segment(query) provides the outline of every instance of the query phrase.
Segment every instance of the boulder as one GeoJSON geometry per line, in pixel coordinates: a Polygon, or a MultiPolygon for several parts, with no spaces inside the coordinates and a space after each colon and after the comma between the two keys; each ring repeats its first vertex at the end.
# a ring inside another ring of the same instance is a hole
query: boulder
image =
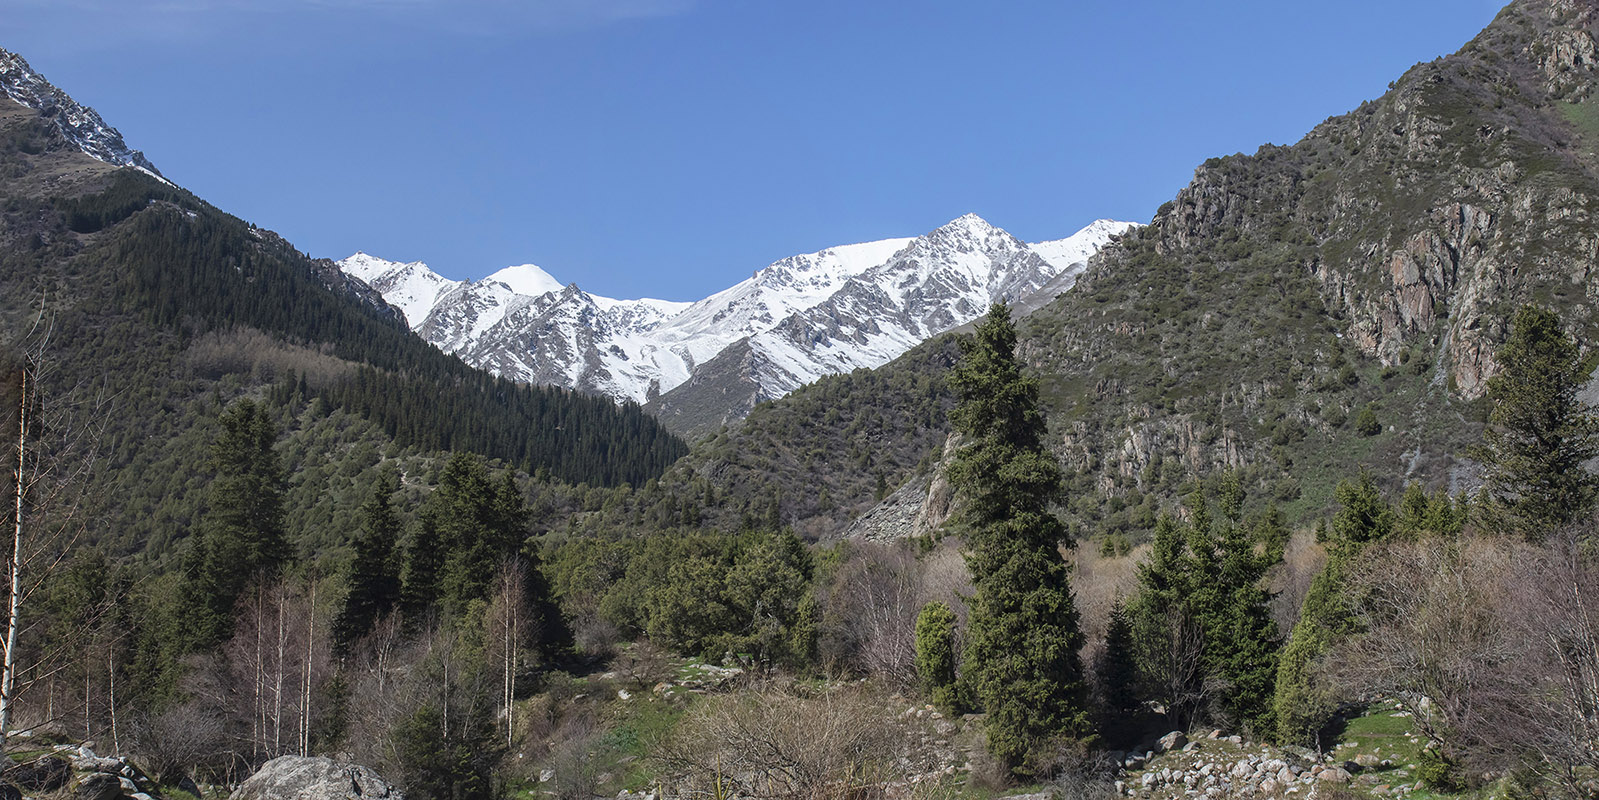
{"type": "Polygon", "coordinates": [[[388,783],[370,768],[317,757],[283,756],[269,761],[240,785],[230,796],[230,800],[372,800],[376,799],[403,800],[403,795],[399,788],[388,783]]]}
{"type": "Polygon", "coordinates": [[[1333,783],[1342,783],[1347,784],[1351,779],[1351,774],[1346,770],[1340,767],[1333,768],[1324,770],[1317,774],[1318,781],[1333,783]]]}
{"type": "Polygon", "coordinates": [[[1167,752],[1182,747],[1187,741],[1186,735],[1181,731],[1172,731],[1159,738],[1156,749],[1160,752],[1167,752]]]}
{"type": "Polygon", "coordinates": [[[1354,762],[1362,768],[1371,769],[1381,766],[1382,762],[1377,755],[1369,753],[1361,753],[1355,757],[1354,762]]]}
{"type": "Polygon", "coordinates": [[[72,765],[64,758],[52,755],[46,755],[25,763],[17,764],[6,769],[0,775],[5,780],[26,792],[56,791],[66,785],[73,775],[72,765]]]}
{"type": "Polygon", "coordinates": [[[113,800],[123,795],[123,787],[118,777],[114,775],[101,772],[94,772],[83,777],[73,789],[73,800],[113,800]]]}

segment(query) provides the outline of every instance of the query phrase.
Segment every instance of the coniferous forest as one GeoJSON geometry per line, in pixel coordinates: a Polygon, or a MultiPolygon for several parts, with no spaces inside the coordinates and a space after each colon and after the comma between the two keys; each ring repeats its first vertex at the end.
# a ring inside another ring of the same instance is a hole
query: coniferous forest
{"type": "Polygon", "coordinates": [[[152,174],[95,161],[64,137],[50,114],[0,99],[0,420],[8,598],[0,678],[0,796],[167,798],[855,798],[1583,798],[1599,797],[1599,421],[1594,212],[1599,210],[1599,72],[1573,43],[1599,32],[1594,3],[1517,0],[1460,52],[1407,71],[1383,97],[1323,123],[1297,144],[1210,160],[1150,224],[1111,241],[1067,292],[993,307],[973,325],[931,338],[884,367],[825,377],[689,443],[632,403],[494,377],[423,341],[372,288],[152,174]]]}

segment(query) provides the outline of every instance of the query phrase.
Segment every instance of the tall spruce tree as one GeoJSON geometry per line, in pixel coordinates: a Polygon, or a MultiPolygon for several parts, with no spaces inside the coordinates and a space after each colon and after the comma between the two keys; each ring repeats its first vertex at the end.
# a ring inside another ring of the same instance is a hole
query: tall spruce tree
{"type": "Polygon", "coordinates": [[[974,696],[985,712],[989,750],[1019,775],[1030,771],[1029,761],[1054,739],[1088,735],[1087,688],[1079,655],[1082,636],[1061,548],[1069,533],[1049,507],[1063,489],[1060,467],[1042,444],[1046,424],[1037,404],[1037,381],[1024,375],[1015,354],[1016,336],[1008,306],[996,302],[963,347],[964,357],[949,379],[960,400],[950,420],[965,442],[949,467],[949,478],[964,500],[963,520],[967,527],[968,560],[976,590],[969,621],[966,675],[974,696]]]}
{"type": "Polygon", "coordinates": [[[371,496],[361,509],[361,530],[354,544],[354,555],[346,599],[334,621],[333,634],[337,647],[343,650],[368,633],[381,616],[394,610],[400,598],[400,576],[396,548],[402,525],[391,500],[398,487],[397,477],[391,472],[384,472],[379,478],[371,496]]]}
{"type": "Polygon", "coordinates": [[[1134,644],[1132,625],[1122,598],[1118,596],[1113,603],[1108,622],[1104,645],[1094,663],[1094,677],[1099,689],[1101,716],[1100,728],[1108,744],[1115,746],[1128,744],[1129,736],[1135,732],[1142,703],[1134,644]]]}
{"type": "Polygon", "coordinates": [[[209,464],[215,473],[209,488],[205,513],[184,563],[184,603],[190,648],[200,648],[222,641],[230,633],[234,606],[248,586],[274,578],[290,556],[283,524],[284,471],[273,448],[279,431],[264,407],[246,397],[227,409],[219,419],[221,430],[211,449],[209,464]]]}
{"type": "Polygon", "coordinates": [[[1509,338],[1496,355],[1502,371],[1488,382],[1488,396],[1493,405],[1480,454],[1488,467],[1488,487],[1497,507],[1507,511],[1511,520],[1525,535],[1537,537],[1584,516],[1599,498],[1599,478],[1582,465],[1599,455],[1599,417],[1576,396],[1589,373],[1576,343],[1566,335],[1555,312],[1529,305],[1518,309],[1509,338]]]}

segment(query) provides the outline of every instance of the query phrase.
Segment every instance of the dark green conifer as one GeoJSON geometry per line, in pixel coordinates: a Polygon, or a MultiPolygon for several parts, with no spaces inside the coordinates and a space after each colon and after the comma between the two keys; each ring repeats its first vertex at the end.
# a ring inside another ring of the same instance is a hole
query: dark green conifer
{"type": "Polygon", "coordinates": [[[1590,372],[1575,342],[1567,336],[1554,312],[1528,305],[1517,311],[1509,338],[1496,355],[1502,371],[1488,382],[1488,396],[1493,406],[1479,453],[1488,468],[1488,488],[1496,507],[1508,512],[1509,521],[1527,536],[1537,537],[1584,516],[1599,498],[1599,477],[1585,469],[1584,464],[1599,455],[1599,416],[1576,396],[1590,372]]]}
{"type": "Polygon", "coordinates": [[[399,562],[396,551],[401,525],[392,503],[392,496],[398,489],[397,477],[392,472],[384,472],[379,478],[371,496],[362,508],[362,526],[354,544],[354,556],[346,599],[334,621],[333,634],[336,646],[343,650],[368,633],[381,616],[394,610],[400,598],[399,562]]]}
{"type": "Polygon", "coordinates": [[[1102,713],[1101,728],[1110,744],[1115,745],[1125,744],[1127,738],[1136,728],[1135,721],[1142,703],[1132,624],[1123,599],[1118,596],[1111,608],[1104,645],[1094,663],[1095,680],[1099,688],[1102,713]]]}
{"type": "Polygon", "coordinates": [[[915,631],[916,654],[915,659],[916,670],[924,691],[934,704],[946,712],[953,712],[957,703],[956,689],[955,614],[946,603],[932,602],[925,605],[918,614],[915,631]]]}
{"type": "Polygon", "coordinates": [[[1060,546],[1069,540],[1067,529],[1049,509],[1063,487],[1059,465],[1043,446],[1044,419],[1038,408],[1036,380],[1024,376],[1015,354],[1016,336],[1007,305],[996,303],[963,348],[964,358],[949,379],[960,400],[950,419],[965,441],[949,469],[950,480],[964,498],[969,563],[976,590],[969,621],[966,675],[976,701],[985,710],[989,750],[1015,771],[1027,773],[1027,760],[1053,739],[1088,735],[1087,693],[1079,652],[1083,640],[1060,546]]]}
{"type": "Polygon", "coordinates": [[[189,648],[204,647],[224,640],[231,630],[234,606],[246,588],[255,583],[274,578],[290,556],[283,529],[282,497],[286,478],[274,448],[278,430],[264,408],[247,397],[223,412],[219,420],[221,430],[212,447],[208,464],[215,472],[208,494],[206,511],[184,563],[183,604],[189,618],[189,648]]]}

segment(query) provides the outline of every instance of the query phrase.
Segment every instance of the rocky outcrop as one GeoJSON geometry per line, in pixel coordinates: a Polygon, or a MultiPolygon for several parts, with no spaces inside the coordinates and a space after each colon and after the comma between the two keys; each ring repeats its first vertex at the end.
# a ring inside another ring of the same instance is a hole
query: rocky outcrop
{"type": "Polygon", "coordinates": [[[403,800],[403,793],[369,768],[318,757],[282,756],[267,762],[230,795],[230,800],[374,800],[380,798],[403,800]]]}
{"type": "Polygon", "coordinates": [[[136,168],[164,181],[156,167],[140,152],[129,147],[119,132],[104,121],[94,109],[81,105],[35,72],[21,56],[0,48],[0,91],[17,103],[39,111],[43,117],[51,120],[63,135],[86,154],[105,163],[136,168]]]}

